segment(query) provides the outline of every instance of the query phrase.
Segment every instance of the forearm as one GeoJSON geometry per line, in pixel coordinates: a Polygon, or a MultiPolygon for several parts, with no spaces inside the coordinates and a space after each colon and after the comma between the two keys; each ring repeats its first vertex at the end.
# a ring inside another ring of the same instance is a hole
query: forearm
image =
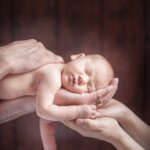
{"type": "Polygon", "coordinates": [[[81,94],[73,93],[64,89],[60,89],[60,91],[59,89],[55,96],[54,100],[55,104],[60,105],[77,105],[81,104],[81,99],[80,101],[81,97],[80,99],[81,94]]]}
{"type": "Polygon", "coordinates": [[[76,106],[60,106],[54,105],[50,105],[45,108],[41,108],[40,106],[36,106],[36,111],[38,116],[43,119],[51,121],[55,121],[68,120],[72,120],[76,118],[75,115],[76,117],[76,106]]]}
{"type": "Polygon", "coordinates": [[[64,89],[61,89],[56,93],[55,98],[54,100],[57,105],[75,105],[90,104],[94,104],[92,103],[96,104],[95,103],[98,98],[98,96],[97,91],[96,91],[89,93],[77,94],[79,93],[73,93],[64,89]]]}
{"type": "Polygon", "coordinates": [[[120,122],[123,127],[134,139],[146,149],[149,149],[150,147],[150,127],[137,116],[130,110],[128,110],[127,112],[126,110],[125,116],[127,117],[122,117],[121,121],[120,122]]]}
{"type": "Polygon", "coordinates": [[[120,133],[119,137],[117,141],[111,143],[119,150],[144,150],[144,148],[140,145],[133,139],[122,129],[122,131],[120,133]]]}
{"type": "Polygon", "coordinates": [[[3,123],[14,119],[24,115],[27,114],[31,113],[35,111],[35,98],[33,97],[21,97],[23,98],[19,98],[14,100],[1,100],[0,103],[0,123],[3,123]]]}

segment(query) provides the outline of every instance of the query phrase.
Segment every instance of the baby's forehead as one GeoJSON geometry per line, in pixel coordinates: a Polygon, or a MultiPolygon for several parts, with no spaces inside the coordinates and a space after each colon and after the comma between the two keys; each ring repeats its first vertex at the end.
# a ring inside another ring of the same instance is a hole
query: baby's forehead
{"type": "Polygon", "coordinates": [[[94,74],[94,79],[93,81],[95,85],[95,88],[96,90],[104,87],[108,85],[111,80],[112,80],[113,76],[114,73],[112,68],[109,62],[104,58],[100,56],[101,57],[97,56],[99,57],[95,56],[97,57],[89,57],[92,65],[92,67],[95,73],[94,74]]]}

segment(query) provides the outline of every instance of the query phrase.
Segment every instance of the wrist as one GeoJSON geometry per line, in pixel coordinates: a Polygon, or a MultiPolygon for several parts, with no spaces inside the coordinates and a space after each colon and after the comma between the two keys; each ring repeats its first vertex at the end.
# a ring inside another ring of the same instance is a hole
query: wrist
{"type": "Polygon", "coordinates": [[[129,123],[131,114],[131,112],[125,105],[124,107],[119,114],[119,117],[117,119],[119,123],[123,126],[124,126],[129,123]]]}

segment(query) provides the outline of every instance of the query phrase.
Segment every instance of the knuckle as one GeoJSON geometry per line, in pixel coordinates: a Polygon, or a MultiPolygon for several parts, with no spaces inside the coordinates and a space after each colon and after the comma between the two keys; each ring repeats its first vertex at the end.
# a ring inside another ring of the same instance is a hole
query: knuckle
{"type": "Polygon", "coordinates": [[[44,47],[43,43],[39,42],[38,41],[38,46],[43,47],[44,47]]]}
{"type": "Polygon", "coordinates": [[[34,42],[38,42],[37,41],[36,39],[30,39],[30,41],[34,42]]]}

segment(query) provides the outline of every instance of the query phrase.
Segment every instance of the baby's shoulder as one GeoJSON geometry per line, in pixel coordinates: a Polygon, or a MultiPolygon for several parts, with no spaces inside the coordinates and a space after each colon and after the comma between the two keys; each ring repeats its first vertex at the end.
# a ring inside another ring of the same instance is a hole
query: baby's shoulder
{"type": "Polygon", "coordinates": [[[62,68],[63,67],[59,66],[63,64],[58,64],[52,63],[54,64],[47,64],[39,68],[37,71],[38,74],[46,76],[46,75],[50,75],[58,73],[61,73],[62,68]]]}

